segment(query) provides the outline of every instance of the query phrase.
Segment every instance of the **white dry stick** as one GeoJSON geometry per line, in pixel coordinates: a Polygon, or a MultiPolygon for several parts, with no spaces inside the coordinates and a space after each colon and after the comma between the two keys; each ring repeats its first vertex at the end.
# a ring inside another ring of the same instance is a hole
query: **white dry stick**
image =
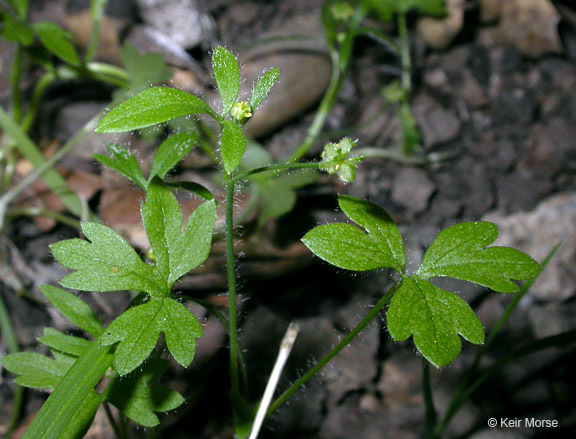
{"type": "Polygon", "coordinates": [[[267,412],[270,405],[280,377],[286,362],[289,356],[300,329],[298,325],[291,322],[281,343],[279,352],[260,404],[259,408],[254,421],[249,439],[256,439],[258,435],[267,412]]]}

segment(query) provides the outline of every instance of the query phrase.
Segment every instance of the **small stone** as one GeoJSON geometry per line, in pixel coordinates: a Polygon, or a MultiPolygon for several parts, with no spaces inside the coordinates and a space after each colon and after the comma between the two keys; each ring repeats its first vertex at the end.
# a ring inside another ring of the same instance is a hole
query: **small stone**
{"type": "Polygon", "coordinates": [[[530,296],[538,299],[558,302],[574,297],[576,293],[576,280],[573,275],[576,270],[576,193],[572,192],[553,196],[542,202],[531,212],[513,214],[508,216],[496,213],[486,216],[485,220],[493,222],[499,226],[500,234],[495,245],[507,245],[525,252],[541,263],[557,243],[562,243],[555,255],[529,291],[530,296]]]}
{"type": "Polygon", "coordinates": [[[415,99],[413,108],[415,116],[417,120],[422,133],[425,146],[429,148],[455,139],[460,132],[462,123],[458,117],[452,112],[440,106],[431,98],[427,96],[420,96],[415,99]]]}
{"type": "Polygon", "coordinates": [[[393,201],[403,206],[409,211],[413,213],[418,213],[423,211],[427,208],[430,197],[435,190],[435,185],[423,170],[416,168],[405,168],[396,175],[393,183],[392,194],[393,201]]]}
{"type": "Polygon", "coordinates": [[[216,26],[211,16],[200,10],[198,3],[194,0],[137,0],[140,9],[140,13],[145,23],[150,25],[165,35],[169,37],[174,44],[187,49],[192,48],[207,40],[213,33],[216,26]]]}
{"type": "Polygon", "coordinates": [[[548,53],[562,53],[562,46],[557,29],[561,16],[549,0],[507,0],[495,12],[485,13],[490,19],[499,14],[500,18],[498,26],[491,29],[485,29],[483,40],[498,44],[515,44],[525,56],[536,58],[548,53]]]}
{"type": "Polygon", "coordinates": [[[470,70],[465,70],[463,74],[464,81],[462,85],[455,90],[461,99],[462,98],[470,107],[475,108],[481,107],[487,104],[488,100],[485,92],[480,85],[473,75],[468,71],[470,70]]]}

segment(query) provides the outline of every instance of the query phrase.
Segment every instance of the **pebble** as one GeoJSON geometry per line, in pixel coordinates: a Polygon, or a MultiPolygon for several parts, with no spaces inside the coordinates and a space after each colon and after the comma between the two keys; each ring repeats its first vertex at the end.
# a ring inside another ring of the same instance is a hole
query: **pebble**
{"type": "Polygon", "coordinates": [[[446,109],[438,104],[431,98],[424,95],[420,95],[415,100],[413,106],[414,113],[422,133],[424,145],[428,148],[454,140],[459,135],[462,124],[459,118],[451,111],[446,109]]]}
{"type": "Polygon", "coordinates": [[[174,44],[184,48],[189,49],[194,47],[205,41],[210,41],[216,27],[214,22],[210,15],[206,14],[201,10],[197,1],[193,0],[137,0],[141,16],[145,23],[150,25],[170,38],[174,44]]]}
{"type": "Polygon", "coordinates": [[[415,168],[403,168],[395,177],[392,189],[392,200],[405,208],[410,212],[414,214],[424,211],[428,205],[429,198],[435,190],[435,186],[433,182],[422,169],[415,168]]]}

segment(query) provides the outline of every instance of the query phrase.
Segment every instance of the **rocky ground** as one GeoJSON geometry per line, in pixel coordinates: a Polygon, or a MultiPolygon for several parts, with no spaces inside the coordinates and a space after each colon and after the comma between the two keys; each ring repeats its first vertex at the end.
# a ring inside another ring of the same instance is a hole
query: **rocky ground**
{"type": "MultiPolygon", "coordinates": [[[[258,400],[288,322],[297,321],[302,330],[280,386],[285,387],[351,329],[387,286],[387,273],[349,274],[315,261],[298,243],[298,237],[314,224],[344,219],[336,211],[336,193],[346,193],[375,202],[388,211],[401,228],[409,257],[415,265],[440,229],[460,221],[486,219],[500,225],[499,243],[522,249],[541,262],[557,243],[562,243],[550,265],[521,302],[511,320],[485,358],[485,368],[525,342],[576,328],[576,11],[570,1],[557,2],[531,16],[528,27],[520,18],[538,1],[509,0],[518,9],[497,11],[492,1],[459,1],[462,26],[435,36],[415,29],[425,26],[412,19],[414,79],[413,110],[422,133],[424,154],[443,159],[424,165],[370,158],[358,168],[356,181],[346,186],[327,178],[300,190],[295,210],[257,232],[247,225],[239,268],[244,275],[241,332],[254,400],[258,400]]],[[[209,49],[220,43],[238,52],[249,84],[269,65],[281,66],[282,79],[259,117],[246,128],[274,157],[283,157],[302,140],[330,77],[330,64],[320,44],[288,39],[257,43],[271,34],[322,36],[319,14],[321,1],[174,1],[111,1],[104,26],[102,60],[118,63],[120,44],[128,41],[138,49],[162,52],[175,70],[172,85],[210,96],[209,49]],[[171,36],[163,46],[155,32],[171,36]]],[[[322,373],[267,423],[262,438],[418,438],[425,414],[421,388],[422,362],[411,342],[393,343],[382,321],[375,321],[322,373]]],[[[576,352],[573,348],[551,349],[521,359],[484,384],[451,424],[446,436],[479,438],[568,437],[576,428],[574,365],[576,352]],[[530,417],[559,420],[559,429],[489,429],[486,424],[489,417],[530,417]]],[[[13,293],[23,289],[39,299],[38,285],[56,282],[64,274],[48,254],[47,244],[77,232],[49,220],[20,218],[9,224],[2,239],[3,255],[1,292],[11,311],[22,348],[34,351],[43,326],[70,329],[55,312],[13,293]]],[[[328,133],[344,131],[359,141],[359,146],[393,150],[398,145],[399,121],[381,97],[381,88],[391,80],[397,64],[383,46],[367,38],[359,40],[348,76],[325,128],[328,133]]],[[[158,437],[231,438],[227,398],[225,334],[216,320],[198,307],[197,314],[205,317],[205,333],[191,371],[174,370],[170,379],[188,399],[186,406],[167,416],[158,437]]],[[[103,151],[103,135],[88,135],[61,166],[107,224],[123,232],[135,245],[144,246],[138,211],[141,194],[97,166],[90,154],[103,151]]],[[[93,85],[63,83],[49,91],[34,133],[48,149],[65,141],[110,100],[110,90],[93,85]]],[[[37,20],[52,20],[66,25],[83,45],[87,2],[73,0],[65,2],[33,1],[32,16],[37,20]]],[[[445,286],[459,292],[475,309],[488,332],[493,327],[511,297],[459,282],[445,286]]],[[[436,406],[442,414],[478,347],[464,343],[463,355],[449,367],[432,373],[436,406]]],[[[182,289],[220,303],[224,286],[222,257],[216,256],[209,261],[205,273],[183,281],[182,289]]],[[[208,180],[212,165],[196,154],[180,171],[208,180]]],[[[109,320],[127,298],[112,295],[91,299],[109,320]]],[[[147,161],[154,142],[115,135],[112,139],[140,149],[140,159],[147,161]]],[[[12,381],[4,374],[0,387],[0,409],[3,418],[10,410],[12,381]]],[[[105,421],[97,422],[87,438],[107,438],[111,434],[105,421]]],[[[28,395],[28,415],[41,404],[37,393],[28,395]]],[[[53,201],[34,192],[28,195],[50,208],[53,201]]],[[[3,64],[10,54],[4,42],[0,48],[3,64]]],[[[320,152],[320,141],[309,157],[320,152]]]]}

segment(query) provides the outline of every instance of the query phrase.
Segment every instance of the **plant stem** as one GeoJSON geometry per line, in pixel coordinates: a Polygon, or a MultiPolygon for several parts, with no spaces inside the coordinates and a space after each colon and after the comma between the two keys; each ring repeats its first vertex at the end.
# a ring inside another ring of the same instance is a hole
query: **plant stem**
{"type": "Polygon", "coordinates": [[[425,417],[423,433],[423,439],[428,439],[432,437],[437,419],[437,414],[434,403],[430,377],[430,369],[428,361],[422,356],[423,368],[423,393],[425,404],[425,417]]]}
{"type": "MultiPolygon", "coordinates": [[[[46,159],[31,139],[27,136],[13,119],[0,107],[0,125],[5,131],[17,144],[19,150],[23,156],[33,164],[35,168],[40,168],[46,163],[46,159]]],[[[49,188],[56,193],[69,210],[76,215],[81,216],[83,209],[82,203],[73,191],[70,190],[66,182],[58,172],[53,169],[45,170],[44,179],[49,188]]]]}
{"type": "Polygon", "coordinates": [[[234,252],[234,228],[233,219],[234,196],[235,184],[233,179],[227,183],[226,202],[226,216],[225,220],[226,228],[226,256],[229,302],[229,309],[228,328],[230,348],[230,366],[231,394],[233,406],[235,399],[239,394],[238,365],[238,357],[239,349],[237,333],[237,307],[236,302],[237,298],[236,289],[234,252]]]}
{"type": "Polygon", "coordinates": [[[251,176],[259,173],[285,170],[304,169],[317,169],[319,165],[318,163],[313,163],[310,162],[306,163],[288,163],[276,165],[272,165],[258,168],[248,171],[232,179],[232,185],[246,179],[251,176]]]}
{"type": "Polygon", "coordinates": [[[114,432],[115,437],[118,439],[123,439],[124,437],[120,428],[110,409],[109,405],[107,402],[103,402],[105,403],[103,404],[106,416],[111,427],[114,432]]]}
{"type": "Polygon", "coordinates": [[[22,101],[20,83],[22,72],[22,47],[20,43],[16,43],[14,46],[14,50],[12,64],[9,71],[9,79],[11,87],[12,99],[11,113],[14,120],[18,123],[20,122],[22,115],[22,101]]]}
{"type": "Polygon", "coordinates": [[[54,71],[50,71],[46,73],[36,82],[29,107],[27,112],[21,124],[22,129],[24,132],[28,132],[32,125],[34,121],[39,106],[40,100],[48,86],[55,80],[57,76],[54,71]]]}
{"type": "Polygon", "coordinates": [[[406,14],[404,13],[398,13],[398,30],[400,38],[400,53],[402,68],[401,84],[406,96],[409,97],[411,92],[411,66],[410,45],[407,27],[406,14]]]}
{"type": "Polygon", "coordinates": [[[332,349],[326,356],[299,379],[279,397],[278,397],[270,407],[267,413],[268,417],[273,413],[302,386],[311,378],[321,370],[341,351],[350,344],[350,343],[380,312],[388,303],[391,299],[397,288],[397,283],[383,296],[363,319],[359,322],[357,326],[348,333],[337,346],[332,349]]]}
{"type": "Polygon", "coordinates": [[[82,129],[78,132],[55,153],[54,156],[47,160],[38,150],[36,146],[22,130],[8,117],[4,111],[0,107],[0,124],[17,142],[19,148],[23,155],[36,167],[35,171],[19,182],[16,186],[6,193],[0,199],[0,229],[2,228],[5,212],[9,203],[39,177],[43,176],[46,183],[49,187],[69,209],[74,214],[81,217],[84,212],[84,205],[74,192],[69,189],[66,182],[57,171],[53,169],[56,163],[64,157],[68,152],[74,148],[77,144],[86,134],[94,129],[99,118],[99,114],[86,123],[82,129]],[[67,189],[65,193],[61,193],[63,187],[67,189]]]}
{"type": "Polygon", "coordinates": [[[89,74],[95,79],[103,81],[119,87],[125,87],[129,85],[130,81],[128,73],[123,69],[109,64],[96,62],[91,62],[86,64],[86,68],[89,74]]]}
{"type": "Polygon", "coordinates": [[[308,130],[304,140],[289,158],[287,162],[291,163],[296,162],[304,157],[317,139],[336,100],[341,84],[342,71],[340,69],[340,65],[339,56],[336,50],[331,50],[330,54],[331,56],[332,71],[330,81],[327,89],[316,113],[313,121],[308,130]]]}
{"type": "Polygon", "coordinates": [[[290,163],[297,162],[305,156],[319,136],[325,124],[327,118],[337,98],[345,74],[349,64],[354,39],[358,28],[365,15],[364,9],[359,7],[350,22],[348,30],[342,43],[338,49],[334,46],[334,42],[328,42],[333,45],[330,49],[330,55],[332,67],[330,82],[319,106],[313,121],[308,130],[305,139],[289,158],[286,162],[290,163]]]}
{"type": "Polygon", "coordinates": [[[85,63],[89,62],[93,59],[96,54],[98,48],[100,36],[100,27],[103,13],[108,0],[91,0],[90,11],[92,24],[91,37],[91,41],[85,56],[85,63]]]}
{"type": "Polygon", "coordinates": [[[10,219],[21,216],[38,217],[45,217],[53,219],[58,222],[77,229],[80,231],[81,227],[81,222],[77,219],[61,213],[38,207],[34,206],[28,206],[21,208],[15,209],[11,209],[8,214],[8,216],[10,219]]]}

